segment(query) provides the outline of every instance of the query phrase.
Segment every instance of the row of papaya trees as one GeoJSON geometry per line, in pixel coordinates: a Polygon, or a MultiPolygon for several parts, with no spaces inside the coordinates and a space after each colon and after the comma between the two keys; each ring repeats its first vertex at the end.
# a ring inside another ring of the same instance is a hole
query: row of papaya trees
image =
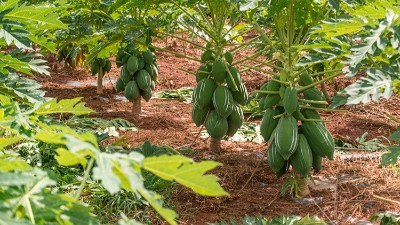
{"type": "MultiPolygon", "coordinates": [[[[261,72],[268,80],[253,97],[259,102],[259,108],[264,112],[260,127],[261,134],[269,146],[266,152],[268,164],[278,177],[289,171],[296,177],[303,179],[309,177],[312,168],[318,171],[322,169],[322,158],[334,159],[334,141],[323,120],[319,115],[320,111],[337,112],[340,105],[364,103],[384,97],[389,98],[399,83],[399,40],[400,8],[395,0],[372,1],[329,0],[324,1],[304,0],[280,0],[274,1],[252,0],[233,1],[223,0],[186,1],[182,0],[170,1],[96,1],[21,1],[13,0],[1,4],[2,39],[9,54],[1,56],[3,80],[1,106],[5,116],[1,118],[4,144],[0,145],[2,149],[9,150],[18,143],[29,142],[52,144],[57,154],[57,162],[64,166],[80,165],[85,171],[84,178],[74,199],[68,199],[69,208],[75,207],[90,174],[112,193],[122,190],[134,192],[142,196],[171,224],[175,224],[176,214],[163,207],[156,194],[147,190],[137,183],[142,170],[151,172],[165,179],[173,180],[186,185],[198,193],[211,196],[226,195],[213,175],[204,175],[206,169],[190,181],[208,179],[213,184],[196,190],[182,177],[161,175],[166,162],[170,162],[171,158],[143,158],[137,154],[108,154],[100,152],[97,141],[88,134],[79,134],[67,127],[56,124],[48,126],[43,123],[54,113],[86,114],[91,112],[77,100],[63,101],[47,100],[34,81],[21,78],[15,73],[48,72],[37,54],[21,55],[23,51],[34,52],[38,45],[42,51],[57,52],[58,59],[64,61],[69,67],[86,66],[98,79],[97,93],[102,95],[102,80],[113,64],[120,68],[120,76],[116,83],[116,91],[124,93],[125,97],[133,103],[135,114],[140,113],[140,99],[150,100],[158,78],[157,51],[166,51],[199,63],[199,69],[194,72],[186,71],[196,77],[197,83],[193,92],[192,120],[198,126],[204,126],[211,138],[210,149],[219,152],[221,139],[234,135],[241,126],[244,118],[242,108],[249,100],[249,94],[239,74],[252,69],[261,72]],[[194,46],[203,52],[200,59],[153,46],[153,40],[164,37],[174,37],[194,46]],[[341,74],[351,78],[359,74],[357,81],[339,92],[332,98],[325,85],[341,74]],[[234,54],[243,48],[254,49],[252,54],[239,59],[234,54]],[[174,34],[183,30],[192,38],[183,38],[174,34]],[[254,38],[244,41],[249,31],[258,33],[254,38]],[[45,137],[50,134],[60,138],[50,140],[45,137]],[[28,10],[32,10],[28,17],[22,15],[28,10]]],[[[33,207],[27,192],[17,192],[4,203],[2,218],[15,222],[60,221],[67,220],[64,211],[57,211],[49,217],[40,216],[39,202],[33,207]],[[28,199],[13,206],[12,200],[22,196],[28,199]]],[[[3,176],[21,176],[26,173],[34,173],[48,182],[35,194],[45,195],[54,183],[50,176],[24,162],[23,158],[8,153],[2,158],[7,168],[3,170],[3,176]]],[[[172,156],[177,158],[170,167],[177,174],[182,170],[202,167],[184,157],[172,156]]],[[[30,181],[27,177],[26,183],[5,183],[0,186],[8,191],[23,187],[33,189],[41,180],[30,181]]],[[[398,148],[394,146],[386,156],[385,162],[393,163],[399,154],[398,148]]],[[[205,162],[207,170],[216,167],[217,163],[205,162]]],[[[59,193],[59,198],[67,198],[59,193]]]]}

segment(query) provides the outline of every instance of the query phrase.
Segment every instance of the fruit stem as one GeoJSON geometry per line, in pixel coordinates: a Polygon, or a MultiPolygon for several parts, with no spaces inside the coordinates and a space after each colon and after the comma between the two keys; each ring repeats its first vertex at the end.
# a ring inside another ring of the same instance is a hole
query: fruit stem
{"type": "Polygon", "coordinates": [[[273,116],[273,119],[277,119],[284,116],[286,113],[286,112],[279,114],[275,116],[273,116]]]}
{"type": "Polygon", "coordinates": [[[306,109],[310,109],[323,111],[334,112],[347,112],[347,110],[341,110],[326,108],[320,108],[308,106],[299,105],[300,108],[306,109]]]}
{"type": "Polygon", "coordinates": [[[342,74],[343,73],[338,73],[333,75],[332,75],[320,80],[321,81],[318,81],[309,85],[301,87],[302,88],[297,89],[298,94],[299,93],[311,88],[315,87],[317,85],[324,83],[324,82],[333,78],[342,74]]]}
{"type": "Polygon", "coordinates": [[[165,33],[161,32],[157,32],[165,36],[169,36],[170,37],[175,38],[188,43],[198,48],[204,50],[206,50],[213,51],[201,45],[191,41],[184,38],[179,37],[175,35],[165,33]]]}
{"type": "MultiPolygon", "coordinates": [[[[246,57],[242,59],[234,62],[233,61],[232,66],[234,66],[248,60],[246,57]]],[[[251,55],[247,57],[251,57],[250,58],[256,57],[262,54],[262,51],[258,51],[254,53],[251,55]]]]}
{"type": "Polygon", "coordinates": [[[325,122],[323,123],[332,122],[330,120],[316,119],[303,119],[300,121],[311,122],[325,122]]]}
{"type": "Polygon", "coordinates": [[[270,71],[255,67],[256,66],[246,65],[248,64],[243,64],[243,66],[248,68],[253,69],[257,71],[262,72],[276,76],[279,76],[279,74],[274,72],[270,71]]]}
{"type": "Polygon", "coordinates": [[[257,93],[268,94],[279,94],[279,91],[271,91],[259,90],[254,91],[257,93]]]}
{"type": "Polygon", "coordinates": [[[330,104],[326,101],[318,101],[314,100],[302,99],[297,99],[301,102],[309,103],[314,104],[327,105],[330,104]]]}
{"type": "Polygon", "coordinates": [[[264,65],[272,67],[278,70],[282,70],[285,68],[277,66],[271,63],[265,62],[262,61],[251,57],[245,57],[246,59],[253,60],[251,61],[257,62],[264,65]]]}
{"type": "Polygon", "coordinates": [[[201,60],[196,58],[190,57],[188,56],[174,51],[168,50],[165,48],[161,48],[154,46],[155,49],[161,51],[167,52],[183,58],[184,58],[198,62],[202,63],[201,62],[201,60]]]}
{"type": "Polygon", "coordinates": [[[288,82],[282,81],[278,79],[272,78],[273,79],[269,79],[271,80],[284,85],[289,86],[290,83],[288,82]]]}
{"type": "Polygon", "coordinates": [[[187,70],[183,68],[177,68],[182,71],[183,71],[192,75],[196,75],[196,73],[192,71],[187,70]]]}

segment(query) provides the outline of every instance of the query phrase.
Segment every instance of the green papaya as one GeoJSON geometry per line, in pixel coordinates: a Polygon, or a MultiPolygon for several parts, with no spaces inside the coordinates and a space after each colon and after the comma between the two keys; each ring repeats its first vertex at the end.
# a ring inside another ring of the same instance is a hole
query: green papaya
{"type": "Polygon", "coordinates": [[[127,71],[131,74],[134,74],[138,69],[138,58],[136,56],[132,55],[133,56],[130,56],[126,64],[127,71]]]}
{"type": "Polygon", "coordinates": [[[296,151],[298,144],[298,132],[297,121],[293,116],[289,115],[285,115],[280,118],[276,128],[275,135],[275,142],[277,146],[279,154],[286,160],[288,160],[292,154],[296,151]]]}
{"type": "Polygon", "coordinates": [[[297,149],[290,157],[290,162],[293,167],[295,171],[303,177],[308,177],[311,169],[312,167],[313,160],[312,156],[312,152],[306,138],[301,132],[298,136],[298,145],[297,149]]]}
{"type": "Polygon", "coordinates": [[[226,73],[227,73],[225,63],[221,61],[217,60],[218,61],[214,61],[212,65],[212,74],[214,78],[214,80],[220,83],[223,83],[225,81],[226,73]]]}
{"type": "Polygon", "coordinates": [[[208,116],[206,120],[205,126],[207,131],[212,138],[219,140],[223,138],[226,134],[228,130],[228,124],[227,119],[220,116],[215,110],[211,110],[210,112],[209,110],[208,116]]]}
{"type": "Polygon", "coordinates": [[[212,100],[215,111],[223,117],[226,118],[232,113],[233,107],[233,99],[231,91],[225,86],[218,86],[214,91],[212,100]]]}

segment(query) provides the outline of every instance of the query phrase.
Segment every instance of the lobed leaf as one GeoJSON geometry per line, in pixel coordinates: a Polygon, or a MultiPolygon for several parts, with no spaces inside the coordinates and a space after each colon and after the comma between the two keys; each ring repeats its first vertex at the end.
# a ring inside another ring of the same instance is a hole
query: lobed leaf
{"type": "Polygon", "coordinates": [[[194,162],[190,159],[183,156],[175,155],[174,156],[170,156],[150,157],[143,160],[143,168],[164,179],[177,182],[185,186],[191,188],[195,192],[202,195],[207,196],[217,196],[230,195],[224,191],[218,183],[219,178],[213,175],[203,175],[209,171],[222,164],[216,162],[210,161],[203,161],[198,163],[194,162]]]}
{"type": "Polygon", "coordinates": [[[399,156],[400,156],[400,146],[390,146],[387,148],[391,151],[388,153],[386,153],[382,155],[381,161],[381,165],[385,165],[396,164],[399,156]]]}
{"type": "Polygon", "coordinates": [[[84,106],[86,104],[84,103],[79,101],[83,98],[75,98],[73,99],[67,99],[61,100],[57,103],[57,99],[53,99],[44,103],[44,104],[40,105],[40,107],[35,110],[35,114],[40,115],[47,115],[57,113],[70,113],[76,115],[83,115],[88,114],[94,112],[94,111],[84,106]]]}

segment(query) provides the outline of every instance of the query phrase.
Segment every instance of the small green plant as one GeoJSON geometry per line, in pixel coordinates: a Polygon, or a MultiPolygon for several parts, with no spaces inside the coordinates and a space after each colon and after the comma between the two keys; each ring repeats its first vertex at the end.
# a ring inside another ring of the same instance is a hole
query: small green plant
{"type": "Polygon", "coordinates": [[[400,225],[400,215],[396,213],[390,212],[386,212],[384,213],[376,214],[370,217],[370,221],[380,221],[379,225],[400,225]]]}
{"type": "Polygon", "coordinates": [[[302,225],[306,224],[319,225],[326,225],[326,223],[321,219],[316,216],[312,217],[307,216],[303,217],[295,216],[283,216],[275,218],[269,219],[261,217],[263,216],[251,217],[246,215],[244,219],[240,222],[231,218],[230,223],[223,220],[221,222],[217,223],[210,223],[210,225],[230,225],[228,224],[235,225],[302,225]]]}
{"type": "Polygon", "coordinates": [[[380,139],[377,138],[367,139],[368,135],[368,132],[365,132],[364,134],[359,137],[356,138],[355,141],[357,144],[354,145],[349,143],[344,143],[343,141],[339,140],[336,141],[337,147],[335,147],[339,150],[357,149],[374,151],[383,150],[387,148],[387,145],[383,144],[380,139]]]}
{"type": "Polygon", "coordinates": [[[181,88],[173,90],[166,90],[155,93],[154,92],[153,98],[164,99],[175,99],[179,101],[188,103],[192,102],[193,88],[184,87],[182,88],[181,88]]]}

